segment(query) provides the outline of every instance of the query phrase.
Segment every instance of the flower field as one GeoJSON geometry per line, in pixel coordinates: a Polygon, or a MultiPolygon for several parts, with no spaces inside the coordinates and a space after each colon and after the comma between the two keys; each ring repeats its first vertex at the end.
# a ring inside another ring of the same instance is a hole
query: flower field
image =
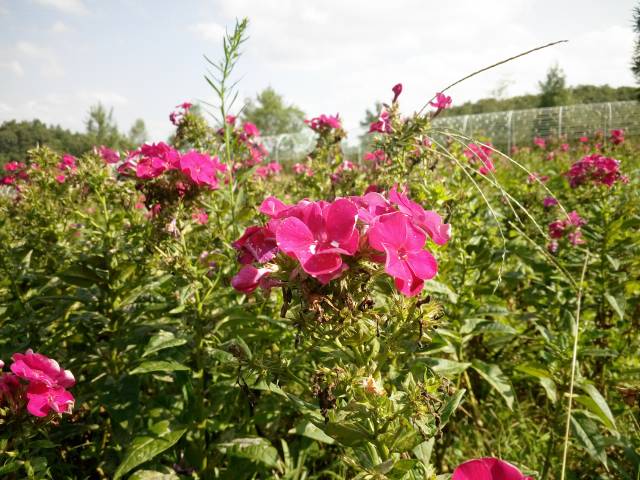
{"type": "Polygon", "coordinates": [[[238,55],[244,23],[225,39],[225,58],[217,65],[221,79],[209,80],[219,99],[219,123],[207,122],[187,101],[168,114],[176,130],[170,142],[147,143],[127,152],[100,146],[80,158],[42,146],[3,166],[0,182],[0,478],[15,479],[347,479],[637,479],[640,474],[640,232],[640,145],[621,130],[601,131],[569,144],[564,138],[532,138],[529,146],[502,153],[486,139],[433,130],[430,122],[453,103],[447,91],[435,94],[418,114],[402,111],[402,84],[394,85],[369,133],[373,147],[361,158],[347,158],[340,145],[346,134],[339,115],[320,114],[305,122],[318,138],[313,151],[289,164],[276,163],[262,144],[258,128],[234,115],[226,82],[238,55]]]}

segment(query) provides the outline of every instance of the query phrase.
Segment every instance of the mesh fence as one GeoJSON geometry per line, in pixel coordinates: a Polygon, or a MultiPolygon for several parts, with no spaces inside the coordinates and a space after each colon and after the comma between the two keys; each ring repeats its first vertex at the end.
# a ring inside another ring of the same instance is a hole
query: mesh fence
{"type": "Polygon", "coordinates": [[[449,130],[461,133],[470,137],[487,137],[497,146],[510,150],[512,146],[530,145],[534,136],[547,138],[562,137],[568,140],[575,140],[584,135],[590,136],[601,130],[607,134],[613,129],[623,129],[627,137],[640,135],[640,103],[635,101],[586,104],[556,107],[520,110],[439,118],[435,119],[433,125],[435,129],[444,133],[449,130]]]}
{"type": "MultiPolygon", "coordinates": [[[[531,145],[534,136],[547,138],[562,137],[570,141],[575,140],[584,135],[591,136],[599,131],[606,132],[605,139],[611,129],[624,129],[626,137],[640,136],[640,102],[632,101],[586,104],[557,107],[530,109],[436,118],[433,123],[434,131],[443,135],[448,131],[460,133],[473,138],[486,137],[498,148],[508,151],[514,146],[531,145]]],[[[299,133],[264,137],[262,141],[270,152],[273,161],[280,162],[302,158],[313,149],[317,136],[309,129],[305,129],[299,133]]],[[[359,146],[348,146],[344,143],[345,151],[357,159],[363,156],[359,146]]]]}

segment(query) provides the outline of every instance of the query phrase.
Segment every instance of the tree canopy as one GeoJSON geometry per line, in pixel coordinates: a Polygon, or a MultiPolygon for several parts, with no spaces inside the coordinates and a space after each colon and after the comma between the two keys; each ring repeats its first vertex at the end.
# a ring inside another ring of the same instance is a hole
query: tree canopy
{"type": "Polygon", "coordinates": [[[264,136],[288,133],[297,133],[302,129],[305,115],[303,111],[293,104],[287,105],[281,95],[276,92],[273,88],[268,87],[261,92],[257,94],[255,99],[247,99],[245,105],[242,115],[242,119],[255,124],[264,136]]]}

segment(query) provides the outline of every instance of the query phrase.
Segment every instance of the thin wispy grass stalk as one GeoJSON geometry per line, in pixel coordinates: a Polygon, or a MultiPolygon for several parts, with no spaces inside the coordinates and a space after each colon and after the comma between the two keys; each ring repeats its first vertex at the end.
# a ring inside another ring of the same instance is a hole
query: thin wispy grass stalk
{"type": "Polygon", "coordinates": [[[570,382],[569,389],[569,395],[565,428],[561,474],[560,480],[565,480],[566,470],[570,432],[570,426],[572,414],[573,396],[575,380],[575,376],[577,365],[577,358],[579,342],[580,320],[582,296],[585,276],[590,252],[586,252],[581,275],[577,298],[576,315],[574,326],[574,337],[572,357],[570,382]]]}

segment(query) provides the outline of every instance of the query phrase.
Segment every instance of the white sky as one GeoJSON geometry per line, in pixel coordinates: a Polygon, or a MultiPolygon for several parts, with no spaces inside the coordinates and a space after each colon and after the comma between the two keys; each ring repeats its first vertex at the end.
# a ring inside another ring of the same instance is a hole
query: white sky
{"type": "Polygon", "coordinates": [[[213,100],[213,93],[202,78],[207,68],[202,54],[219,59],[222,33],[238,17],[250,17],[249,38],[239,63],[240,99],[250,96],[270,85],[311,116],[339,112],[353,140],[364,113],[377,100],[389,100],[393,84],[403,82],[402,107],[407,113],[421,107],[437,90],[472,71],[512,55],[555,40],[566,39],[570,42],[536,53],[469,80],[448,92],[456,104],[490,95],[498,86],[508,84],[507,95],[533,93],[549,67],[557,62],[564,70],[570,85],[585,84],[635,85],[629,66],[634,40],[631,17],[636,0],[451,0],[447,2],[428,0],[326,0],[313,2],[296,0],[0,0],[0,120],[36,118],[82,131],[89,106],[99,100],[112,107],[121,130],[127,130],[136,118],[144,118],[153,141],[165,139],[173,128],[167,118],[173,106],[186,100],[213,100]]]}

